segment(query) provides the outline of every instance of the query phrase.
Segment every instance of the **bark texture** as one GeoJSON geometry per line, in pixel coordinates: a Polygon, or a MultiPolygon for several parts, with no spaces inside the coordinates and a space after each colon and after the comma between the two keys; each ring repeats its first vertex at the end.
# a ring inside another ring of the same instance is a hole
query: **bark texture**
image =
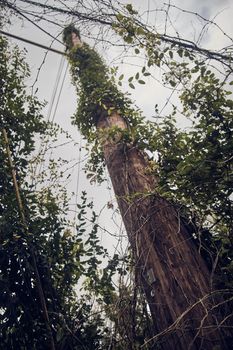
{"type": "MultiPolygon", "coordinates": [[[[155,338],[155,343],[160,345],[159,349],[168,350],[192,350],[201,349],[205,350],[221,349],[226,349],[230,348],[217,326],[218,322],[216,317],[211,313],[215,301],[208,295],[211,291],[211,274],[199,253],[192,237],[183,223],[173,205],[166,200],[160,197],[156,191],[156,177],[149,174],[149,164],[147,156],[138,149],[121,141],[120,133],[113,138],[106,137],[103,141],[103,150],[107,166],[123,220],[134,255],[138,279],[148,300],[156,332],[159,333],[169,329],[159,337],[155,338]]],[[[111,116],[103,116],[98,120],[97,128],[105,130],[107,136],[107,129],[116,126],[122,129],[126,129],[127,125],[122,117],[114,112],[111,116]]],[[[218,309],[214,309],[215,314],[218,309]]]]}

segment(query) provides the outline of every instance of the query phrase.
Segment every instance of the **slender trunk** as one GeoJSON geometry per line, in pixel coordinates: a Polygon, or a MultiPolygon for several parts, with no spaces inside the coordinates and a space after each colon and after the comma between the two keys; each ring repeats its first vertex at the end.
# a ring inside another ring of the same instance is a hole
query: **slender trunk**
{"type": "MultiPolygon", "coordinates": [[[[228,349],[227,345],[217,329],[217,318],[210,312],[213,305],[213,300],[210,295],[211,291],[211,274],[199,253],[191,235],[180,219],[179,214],[171,203],[160,197],[156,191],[157,181],[155,176],[150,175],[148,157],[137,148],[120,140],[120,133],[113,138],[104,137],[103,142],[103,152],[113,187],[135,259],[138,282],[142,287],[148,302],[155,327],[155,333],[164,332],[161,337],[156,337],[157,344],[161,342],[161,349],[165,350],[180,349],[184,350],[191,349],[211,350],[216,346],[220,346],[220,349],[228,349]]],[[[122,129],[128,128],[120,114],[114,113],[110,116],[102,115],[97,124],[97,129],[106,129],[116,126],[122,129]]]]}

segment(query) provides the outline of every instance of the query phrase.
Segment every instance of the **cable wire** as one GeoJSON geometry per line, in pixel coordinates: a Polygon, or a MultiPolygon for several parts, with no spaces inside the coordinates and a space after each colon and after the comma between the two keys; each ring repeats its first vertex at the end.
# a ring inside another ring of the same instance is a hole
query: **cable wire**
{"type": "Polygon", "coordinates": [[[52,52],[65,56],[66,54],[66,53],[50,47],[48,47],[42,44],[38,43],[35,42],[28,39],[23,38],[13,34],[6,32],[2,30],[0,30],[0,34],[2,34],[6,36],[11,37],[13,38],[27,43],[38,47],[44,49],[45,49],[52,52]]]}
{"type": "MultiPolygon", "coordinates": [[[[64,83],[65,78],[68,66],[68,63],[67,65],[64,74],[59,92],[59,94],[58,89],[61,79],[65,61],[64,56],[62,56],[60,61],[58,69],[54,86],[51,99],[50,102],[46,120],[48,122],[54,122],[56,111],[57,113],[58,104],[61,94],[64,83]],[[58,95],[56,104],[54,109],[55,102],[56,98],[58,92],[58,95]],[[53,116],[52,113],[53,108],[54,108],[53,116]]],[[[39,164],[37,164],[34,170],[34,173],[32,177],[32,185],[35,185],[35,181],[37,174],[40,174],[44,163],[44,159],[45,158],[41,159],[39,164]]],[[[48,136],[43,145],[43,140],[41,141],[38,154],[42,156],[42,157],[46,150],[49,141],[49,137],[48,136]]]]}
{"type": "Polygon", "coordinates": [[[55,38],[48,32],[32,20],[29,18],[18,9],[18,8],[11,4],[7,1],[5,0],[5,2],[6,6],[7,6],[13,10],[21,16],[25,18],[25,19],[36,27],[44,33],[46,34],[57,41],[61,44],[64,45],[64,43],[59,40],[60,39],[55,38]]]}
{"type": "Polygon", "coordinates": [[[54,104],[54,103],[58,88],[61,77],[62,71],[64,67],[65,60],[64,57],[61,57],[61,58],[57,74],[56,79],[54,86],[50,103],[47,116],[47,122],[49,122],[51,117],[52,111],[54,104]]]}
{"type": "Polygon", "coordinates": [[[67,61],[66,66],[63,77],[60,88],[58,95],[56,104],[54,110],[53,115],[51,121],[52,122],[54,121],[58,106],[58,105],[60,101],[61,94],[63,89],[66,76],[69,64],[68,63],[67,61]]]}

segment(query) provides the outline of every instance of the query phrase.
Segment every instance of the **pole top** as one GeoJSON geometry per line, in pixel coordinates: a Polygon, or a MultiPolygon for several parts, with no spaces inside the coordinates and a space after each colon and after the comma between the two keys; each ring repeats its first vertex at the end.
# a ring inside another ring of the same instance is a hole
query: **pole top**
{"type": "Polygon", "coordinates": [[[63,34],[63,41],[66,46],[66,50],[70,50],[74,47],[81,47],[82,45],[81,37],[80,35],[80,31],[73,25],[75,24],[70,24],[64,29],[63,34]]]}

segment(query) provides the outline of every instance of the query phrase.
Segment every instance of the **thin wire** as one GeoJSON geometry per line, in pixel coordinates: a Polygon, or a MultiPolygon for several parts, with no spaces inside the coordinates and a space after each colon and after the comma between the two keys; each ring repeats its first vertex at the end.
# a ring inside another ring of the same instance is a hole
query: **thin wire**
{"type": "MultiPolygon", "coordinates": [[[[61,79],[62,71],[63,70],[65,61],[64,56],[62,56],[60,61],[58,69],[54,86],[51,99],[49,108],[46,120],[48,122],[50,121],[52,112],[54,106],[55,100],[57,93],[59,84],[61,79]]],[[[32,177],[32,185],[36,184],[35,183],[34,180],[35,180],[37,176],[36,175],[41,173],[42,168],[44,161],[44,159],[41,159],[40,163],[36,165],[35,170],[34,168],[34,173],[32,177]],[[38,168],[39,166],[39,170],[38,168]],[[38,169],[38,173],[37,171],[38,169]]],[[[41,141],[38,154],[42,156],[44,154],[49,141],[49,139],[48,137],[45,141],[43,147],[42,144],[43,141],[41,141]]],[[[55,113],[53,113],[52,121],[54,121],[55,115],[55,113]]],[[[55,110],[57,110],[57,108],[58,104],[56,104],[55,110]]],[[[64,82],[64,78],[63,76],[63,80],[64,82]]]]}
{"type": "Polygon", "coordinates": [[[28,11],[24,10],[24,13],[28,15],[33,16],[35,18],[37,18],[42,21],[45,21],[52,24],[57,26],[61,28],[63,28],[63,25],[59,24],[60,23],[51,20],[47,18],[45,18],[41,15],[38,15],[34,13],[32,13],[28,11]]]}
{"type": "MultiPolygon", "coordinates": [[[[61,94],[63,89],[66,76],[66,75],[68,68],[68,61],[66,65],[66,66],[62,80],[59,92],[58,94],[56,103],[53,114],[51,121],[51,123],[53,123],[56,115],[58,106],[60,101],[61,94]]],[[[49,162],[51,158],[53,153],[53,149],[52,148],[49,156],[48,160],[49,162]]],[[[47,138],[44,148],[45,151],[47,145],[49,141],[49,138],[47,138]]],[[[41,162],[39,170],[39,174],[41,171],[42,165],[44,165],[44,162],[41,162]]],[[[58,83],[56,89],[58,89],[58,85],[59,85],[58,83]]],[[[61,77],[60,75],[59,82],[61,77]]],[[[61,73],[62,75],[62,72],[61,73]]]]}
{"type": "Polygon", "coordinates": [[[57,100],[53,114],[51,121],[52,122],[54,122],[56,112],[57,112],[58,105],[60,101],[61,94],[63,89],[66,76],[69,64],[68,63],[67,61],[66,66],[63,77],[60,88],[59,93],[57,99],[57,100]]]}
{"type": "Polygon", "coordinates": [[[47,122],[49,122],[51,117],[53,107],[54,103],[58,88],[61,77],[62,72],[64,67],[65,60],[64,57],[61,57],[61,58],[57,74],[55,84],[53,90],[52,97],[51,99],[49,108],[47,116],[47,122]]]}
{"type": "Polygon", "coordinates": [[[29,18],[24,14],[17,8],[11,4],[9,3],[5,0],[6,5],[13,10],[23,17],[29,22],[31,23],[36,27],[41,30],[41,31],[57,41],[61,44],[63,45],[65,44],[58,39],[53,37],[50,33],[45,30],[34,21],[29,18]]]}
{"type": "MultiPolygon", "coordinates": [[[[45,4],[40,3],[30,0],[20,0],[18,1],[24,2],[28,4],[34,5],[38,7],[40,7],[44,9],[49,9],[47,10],[53,11],[64,14],[73,15],[79,19],[80,20],[90,20],[96,23],[100,23],[100,24],[112,26],[112,22],[110,21],[104,20],[100,18],[96,18],[95,16],[87,15],[84,13],[80,13],[76,11],[70,10],[68,10],[45,4]]],[[[115,18],[115,16],[114,12],[113,14],[108,13],[108,17],[114,16],[115,18]]]]}
{"type": "Polygon", "coordinates": [[[13,38],[27,43],[38,47],[44,49],[45,49],[52,52],[65,56],[67,54],[64,52],[60,51],[56,49],[51,48],[39,43],[37,43],[28,39],[23,38],[13,34],[0,30],[0,33],[6,36],[11,37],[13,38]]]}
{"type": "MultiPolygon", "coordinates": [[[[37,74],[34,82],[31,88],[32,88],[32,95],[33,93],[33,89],[35,85],[38,80],[40,72],[43,66],[44,65],[49,52],[49,50],[45,50],[47,51],[45,52],[43,60],[37,71],[37,74]]],[[[55,40],[56,39],[53,39],[49,46],[51,48],[55,40]]],[[[64,56],[61,57],[64,59],[64,56]]],[[[61,33],[57,34],[60,35],[60,34],[61,33]]],[[[57,36],[56,37],[57,39],[57,36]]]]}

